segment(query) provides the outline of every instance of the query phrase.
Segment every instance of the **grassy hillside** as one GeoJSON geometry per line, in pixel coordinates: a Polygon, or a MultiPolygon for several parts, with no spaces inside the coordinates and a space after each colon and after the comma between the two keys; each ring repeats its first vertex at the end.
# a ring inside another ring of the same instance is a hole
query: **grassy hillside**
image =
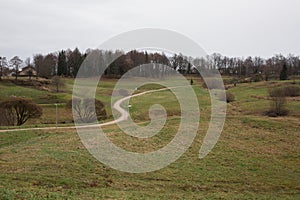
{"type": "MultiPolygon", "coordinates": [[[[73,124],[72,110],[66,108],[65,103],[72,99],[72,94],[74,79],[64,79],[65,86],[61,88],[59,92],[56,92],[55,87],[51,85],[51,81],[43,79],[35,80],[36,79],[29,80],[26,78],[19,78],[19,81],[9,80],[5,80],[0,82],[0,101],[8,98],[12,96],[24,97],[31,99],[38,104],[43,107],[43,115],[38,119],[31,119],[26,122],[22,127],[30,127],[51,126],[55,125],[56,119],[56,109],[55,104],[58,103],[58,113],[59,115],[58,122],[60,126],[71,125],[73,124]],[[43,83],[42,87],[38,86],[43,83]],[[21,85],[25,83],[27,86],[21,85]]],[[[105,103],[107,112],[111,120],[111,114],[110,103],[113,87],[116,81],[108,79],[109,80],[101,81],[97,90],[96,97],[98,99],[105,103]]]]}
{"type": "MultiPolygon", "coordinates": [[[[240,84],[228,90],[236,96],[236,101],[229,104],[225,126],[219,141],[211,153],[203,159],[198,159],[198,152],[207,129],[210,116],[210,99],[206,90],[199,87],[200,83],[194,87],[200,104],[201,118],[198,134],[192,145],[182,157],[167,167],[159,171],[141,174],[131,174],[117,171],[103,165],[90,155],[81,142],[75,130],[54,131],[27,131],[0,133],[0,199],[98,199],[102,198],[113,199],[300,199],[299,181],[300,177],[299,163],[300,159],[299,137],[300,131],[300,101],[288,101],[288,107],[291,111],[290,116],[271,118],[263,115],[263,111],[268,109],[270,101],[255,97],[260,96],[266,96],[270,87],[289,84],[291,82],[260,82],[240,84]]],[[[162,91],[157,93],[143,95],[130,100],[132,115],[136,122],[142,125],[149,122],[148,109],[154,102],[164,104],[169,115],[165,128],[160,133],[149,139],[137,139],[127,136],[115,124],[104,128],[107,135],[115,144],[125,149],[138,152],[151,151],[162,147],[172,139],[180,121],[177,101],[170,97],[170,91],[162,91]]],[[[109,102],[114,80],[105,80],[97,93],[98,97],[105,102],[109,102]]],[[[18,89],[25,92],[22,95],[38,99],[38,95],[56,95],[55,93],[42,91],[30,88],[18,89]]],[[[71,80],[66,80],[68,84],[63,95],[65,100],[70,93],[71,80]]],[[[1,85],[3,95],[6,95],[5,88],[16,88],[20,86],[1,85]]],[[[49,115],[54,107],[47,104],[46,109],[49,115]]],[[[140,88],[141,92],[157,86],[149,86],[145,88],[140,88]]],[[[63,105],[59,111],[63,112],[63,105]]]]}

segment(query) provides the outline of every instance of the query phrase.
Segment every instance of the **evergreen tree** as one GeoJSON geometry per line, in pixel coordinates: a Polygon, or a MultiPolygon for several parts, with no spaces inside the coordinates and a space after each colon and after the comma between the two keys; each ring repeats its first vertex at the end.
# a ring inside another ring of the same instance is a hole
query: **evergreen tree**
{"type": "Polygon", "coordinates": [[[149,57],[147,51],[145,53],[145,63],[149,63],[149,57]]]}
{"type": "Polygon", "coordinates": [[[67,62],[66,55],[64,50],[63,50],[61,51],[60,51],[58,56],[57,71],[57,75],[59,76],[63,76],[61,75],[67,76],[67,62]]]}
{"type": "Polygon", "coordinates": [[[75,48],[74,51],[70,52],[70,54],[68,56],[68,60],[67,64],[68,68],[68,74],[72,76],[72,77],[76,77],[76,75],[82,63],[83,59],[82,55],[78,49],[79,48],[75,48]]]}
{"type": "Polygon", "coordinates": [[[287,80],[288,76],[287,71],[287,66],[284,62],[282,69],[280,73],[280,80],[287,80]]]}

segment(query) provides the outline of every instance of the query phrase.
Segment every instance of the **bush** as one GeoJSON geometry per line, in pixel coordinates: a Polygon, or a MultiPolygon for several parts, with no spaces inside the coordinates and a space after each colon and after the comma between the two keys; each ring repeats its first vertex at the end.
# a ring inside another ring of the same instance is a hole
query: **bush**
{"type": "Polygon", "coordinates": [[[286,108],[286,97],[285,90],[282,88],[276,88],[269,91],[269,96],[271,97],[271,101],[270,108],[265,114],[271,117],[284,116],[288,115],[289,112],[286,108]]]}
{"type": "Polygon", "coordinates": [[[12,97],[0,103],[0,109],[2,117],[1,118],[2,123],[0,124],[7,125],[15,125],[19,126],[25,123],[28,119],[33,118],[39,118],[42,114],[42,108],[32,101],[33,100],[17,97],[12,97]]]}
{"type": "Polygon", "coordinates": [[[235,96],[231,93],[230,92],[226,92],[226,99],[227,103],[233,102],[235,100],[235,96]]]}
{"type": "Polygon", "coordinates": [[[221,101],[226,101],[228,103],[235,101],[235,96],[231,93],[227,91],[226,92],[224,95],[224,91],[219,90],[215,90],[215,95],[217,95],[218,99],[221,101]]]}
{"type": "Polygon", "coordinates": [[[259,82],[263,80],[263,76],[260,74],[256,74],[251,77],[251,81],[255,82],[259,82]]]}
{"type": "Polygon", "coordinates": [[[52,76],[51,83],[54,87],[55,85],[55,89],[57,93],[61,90],[59,89],[65,86],[65,83],[64,83],[62,78],[59,76],[54,76],[53,78],[52,76]]]}
{"type": "Polygon", "coordinates": [[[285,92],[283,88],[272,88],[274,89],[270,89],[268,92],[270,97],[285,96],[285,92]]]}
{"type": "Polygon", "coordinates": [[[285,94],[285,96],[291,97],[300,96],[300,88],[296,86],[287,86],[284,88],[285,94]]]}
{"type": "Polygon", "coordinates": [[[0,108],[0,114],[1,112],[0,119],[0,126],[14,126],[14,115],[13,117],[12,113],[10,113],[8,109],[6,109],[0,108]]]}
{"type": "Polygon", "coordinates": [[[106,119],[107,118],[107,114],[104,105],[100,100],[88,98],[84,99],[77,98],[73,98],[73,100],[68,101],[67,106],[65,107],[73,109],[73,113],[75,114],[75,121],[81,123],[90,123],[95,122],[98,120],[106,119]],[[95,113],[93,108],[93,107],[95,108],[95,113]]]}
{"type": "Polygon", "coordinates": [[[277,88],[270,90],[269,93],[270,97],[279,97],[277,96],[291,97],[300,96],[300,88],[296,86],[284,86],[286,87],[277,88]]]}

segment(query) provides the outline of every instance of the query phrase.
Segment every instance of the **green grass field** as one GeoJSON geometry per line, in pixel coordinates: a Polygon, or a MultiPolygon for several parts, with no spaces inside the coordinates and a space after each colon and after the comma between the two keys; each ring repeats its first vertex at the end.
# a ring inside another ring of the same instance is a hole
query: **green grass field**
{"type": "MultiPolygon", "coordinates": [[[[258,99],[252,96],[266,96],[270,87],[290,84],[290,82],[264,82],[239,84],[229,90],[237,99],[233,102],[228,104],[226,122],[218,143],[208,156],[203,159],[198,158],[199,150],[207,130],[210,117],[210,99],[207,91],[201,87],[202,83],[197,82],[193,87],[197,95],[201,112],[201,120],[197,135],[192,145],[177,161],[158,171],[139,174],[133,174],[117,171],[106,166],[97,161],[85,148],[75,130],[71,129],[46,131],[24,131],[0,133],[0,199],[300,199],[300,149],[299,145],[300,123],[300,101],[288,101],[287,107],[291,112],[289,116],[273,118],[262,115],[269,106],[269,100],[258,99]]],[[[131,108],[131,115],[135,121],[141,125],[149,123],[148,109],[154,103],[164,105],[169,117],[164,128],[161,132],[149,139],[137,139],[124,134],[115,124],[103,128],[108,137],[118,146],[134,152],[149,152],[160,148],[167,144],[174,136],[180,121],[180,111],[176,100],[168,90],[135,97],[130,100],[131,108]]],[[[30,121],[22,127],[41,126],[48,126],[55,123],[55,107],[40,100],[42,96],[47,96],[51,99],[55,96],[63,102],[67,101],[71,96],[73,80],[67,78],[64,92],[59,93],[49,92],[7,84],[0,84],[0,90],[1,98],[16,95],[32,98],[38,103],[44,104],[44,115],[39,119],[30,121]]],[[[110,79],[101,81],[96,96],[109,108],[112,91],[115,81],[110,79]]],[[[72,118],[70,111],[66,110],[63,104],[59,107],[60,117],[60,122],[69,122],[72,118]]],[[[144,91],[159,87],[154,85],[149,85],[138,89],[144,91]]]]}

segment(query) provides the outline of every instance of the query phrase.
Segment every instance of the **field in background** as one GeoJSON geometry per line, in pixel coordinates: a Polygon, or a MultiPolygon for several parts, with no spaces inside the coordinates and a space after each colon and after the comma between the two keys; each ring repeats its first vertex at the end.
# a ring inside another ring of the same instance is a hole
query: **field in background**
{"type": "MultiPolygon", "coordinates": [[[[264,116],[263,112],[269,108],[270,101],[256,98],[262,96],[267,96],[268,89],[280,85],[290,85],[291,81],[279,82],[275,81],[252,83],[242,83],[228,90],[236,96],[236,101],[229,104],[225,126],[219,141],[211,153],[203,159],[198,159],[198,152],[207,129],[210,116],[210,100],[207,90],[202,88],[202,82],[195,80],[194,89],[198,97],[201,113],[201,119],[198,134],[192,145],[182,157],[164,169],[155,172],[140,174],[132,174],[120,172],[109,168],[101,164],[89,154],[82,144],[75,130],[54,131],[28,131],[0,133],[0,199],[41,199],[45,198],[93,199],[99,198],[118,199],[217,199],[295,199],[300,198],[300,188],[299,184],[300,176],[299,164],[300,156],[299,140],[300,128],[300,101],[288,101],[288,107],[291,111],[290,116],[273,118],[264,116]]],[[[138,124],[143,125],[149,123],[148,109],[154,103],[165,105],[169,116],[165,128],[158,134],[151,138],[143,140],[130,137],[121,132],[117,126],[113,125],[104,128],[109,138],[117,145],[125,149],[138,152],[145,152],[159,149],[172,139],[180,121],[178,105],[175,98],[170,98],[170,91],[161,91],[156,93],[144,95],[130,99],[132,117],[138,124]]],[[[55,123],[55,108],[54,103],[59,100],[60,125],[68,125],[72,120],[71,112],[64,108],[64,103],[71,98],[73,80],[65,79],[66,87],[59,93],[38,90],[34,88],[17,86],[10,83],[0,83],[0,98],[16,95],[32,98],[43,106],[44,114],[41,119],[29,122],[23,126],[47,126],[55,123]]],[[[113,87],[116,82],[112,79],[107,79],[100,83],[96,96],[109,107],[113,87]]],[[[156,89],[156,85],[149,85],[138,90],[142,91],[156,89]]]]}

